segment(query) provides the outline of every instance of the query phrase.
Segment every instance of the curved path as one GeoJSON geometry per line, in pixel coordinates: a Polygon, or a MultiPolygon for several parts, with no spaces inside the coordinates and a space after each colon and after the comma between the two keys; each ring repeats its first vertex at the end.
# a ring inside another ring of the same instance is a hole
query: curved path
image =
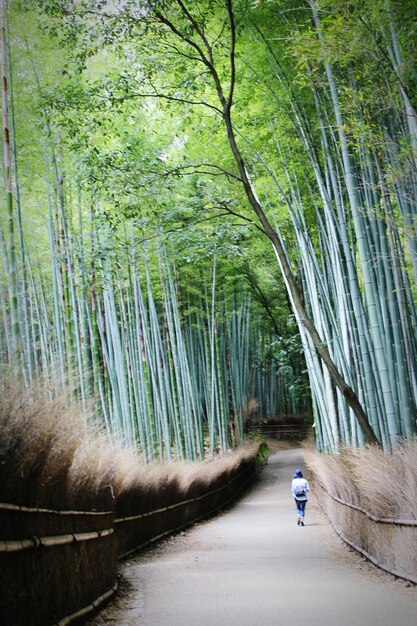
{"type": "Polygon", "coordinates": [[[121,572],[128,581],[128,589],[123,600],[124,607],[111,607],[93,624],[111,624],[116,626],[291,626],[417,626],[417,589],[407,587],[384,574],[380,574],[358,556],[352,554],[337,537],[324,516],[315,504],[313,493],[307,508],[305,528],[298,527],[290,490],[293,469],[302,466],[301,450],[279,451],[271,456],[258,484],[232,509],[211,520],[202,523],[124,564],[121,572]]]}

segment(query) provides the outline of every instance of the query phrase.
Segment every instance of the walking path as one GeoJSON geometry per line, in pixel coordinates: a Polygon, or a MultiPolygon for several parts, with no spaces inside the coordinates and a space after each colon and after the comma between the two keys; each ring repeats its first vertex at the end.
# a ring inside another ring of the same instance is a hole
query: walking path
{"type": "Polygon", "coordinates": [[[301,450],[280,451],[271,456],[258,484],[231,510],[198,525],[124,564],[121,572],[128,581],[128,589],[123,600],[123,605],[108,608],[94,623],[120,626],[417,626],[417,589],[410,588],[377,571],[360,557],[351,553],[337,537],[311,496],[307,507],[305,527],[297,527],[295,509],[290,493],[290,483],[294,469],[302,466],[301,450]]]}

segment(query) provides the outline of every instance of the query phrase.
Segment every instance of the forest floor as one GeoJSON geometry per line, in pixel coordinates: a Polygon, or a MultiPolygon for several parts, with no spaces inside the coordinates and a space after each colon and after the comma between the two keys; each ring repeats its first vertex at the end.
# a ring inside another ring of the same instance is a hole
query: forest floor
{"type": "Polygon", "coordinates": [[[293,500],[290,494],[290,484],[294,469],[302,466],[302,450],[278,444],[253,488],[232,508],[124,562],[121,566],[121,590],[116,600],[88,624],[96,626],[107,624],[113,626],[214,626],[379,626],[417,626],[417,590],[378,570],[342,543],[319,508],[312,493],[307,507],[305,528],[297,526],[293,500]]]}

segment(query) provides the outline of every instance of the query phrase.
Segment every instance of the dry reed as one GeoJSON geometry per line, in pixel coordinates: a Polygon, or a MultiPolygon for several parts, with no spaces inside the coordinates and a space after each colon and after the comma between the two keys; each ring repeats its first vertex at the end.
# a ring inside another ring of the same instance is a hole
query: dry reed
{"type": "Polygon", "coordinates": [[[1,432],[0,455],[0,497],[3,501],[30,506],[62,506],[66,499],[68,473],[73,461],[74,454],[83,436],[84,427],[80,418],[76,418],[68,408],[68,398],[62,395],[49,400],[47,388],[43,385],[34,386],[29,390],[25,390],[9,381],[2,383],[0,398],[0,426],[1,432]]]}
{"type": "Polygon", "coordinates": [[[215,488],[248,459],[256,456],[256,444],[218,457],[213,461],[195,462],[145,463],[135,451],[110,443],[106,435],[87,425],[88,419],[69,397],[70,391],[55,396],[45,383],[38,383],[25,390],[14,382],[4,381],[0,390],[0,501],[29,506],[68,510],[116,510],[117,515],[130,515],[168,505],[215,488]]]}
{"type": "Polygon", "coordinates": [[[379,447],[373,446],[362,448],[341,448],[340,453],[336,455],[320,454],[309,446],[305,449],[306,462],[316,478],[327,488],[330,493],[352,504],[360,506],[376,516],[417,519],[417,438],[401,441],[392,454],[385,453],[379,447]]]}
{"type": "Polygon", "coordinates": [[[165,464],[156,463],[143,464],[139,462],[129,467],[130,472],[121,467],[118,477],[116,495],[117,502],[116,506],[117,516],[133,515],[139,511],[144,512],[153,510],[159,507],[168,506],[182,500],[193,498],[217,487],[239,469],[241,465],[255,458],[258,444],[252,445],[218,457],[212,461],[196,462],[186,461],[182,462],[178,461],[165,464]]]}

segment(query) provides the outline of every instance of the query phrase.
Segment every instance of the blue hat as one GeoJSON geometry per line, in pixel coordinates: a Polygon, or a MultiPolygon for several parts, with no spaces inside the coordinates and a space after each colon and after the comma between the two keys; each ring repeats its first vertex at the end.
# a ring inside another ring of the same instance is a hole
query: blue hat
{"type": "Polygon", "coordinates": [[[298,470],[295,470],[294,474],[294,478],[301,478],[303,475],[301,470],[300,469],[296,469],[298,470]]]}

